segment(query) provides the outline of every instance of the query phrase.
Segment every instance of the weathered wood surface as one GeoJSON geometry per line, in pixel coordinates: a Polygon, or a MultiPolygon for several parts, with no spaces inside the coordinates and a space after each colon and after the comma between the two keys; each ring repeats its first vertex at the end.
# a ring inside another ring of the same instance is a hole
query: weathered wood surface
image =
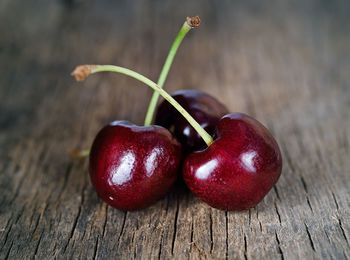
{"type": "Polygon", "coordinates": [[[277,258],[288,259],[345,259],[350,257],[350,7],[349,1],[235,1],[79,1],[69,7],[69,1],[30,1],[0,0],[0,259],[40,258],[81,258],[166,259],[173,258],[244,259],[277,258]],[[142,124],[151,90],[131,79],[113,74],[96,75],[79,85],[68,75],[75,65],[85,63],[118,64],[134,69],[156,79],[171,43],[185,16],[199,14],[203,21],[200,29],[190,33],[179,52],[166,83],[167,90],[172,91],[185,88],[201,89],[217,97],[233,111],[240,111],[252,115],[262,122],[273,132],[282,148],[284,163],[283,173],[277,185],[256,208],[243,212],[225,212],[211,208],[180,187],[175,187],[167,197],[148,209],[136,212],[122,212],[109,207],[97,197],[88,179],[87,161],[82,162],[72,161],[67,154],[69,149],[89,147],[97,131],[108,122],[115,119],[125,119],[142,124]]]}

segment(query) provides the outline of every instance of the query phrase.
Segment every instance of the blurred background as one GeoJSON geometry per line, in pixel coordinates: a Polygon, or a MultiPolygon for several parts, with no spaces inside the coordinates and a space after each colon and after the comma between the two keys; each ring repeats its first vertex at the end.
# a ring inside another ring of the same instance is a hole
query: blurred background
{"type": "Polygon", "coordinates": [[[66,256],[88,258],[120,257],[125,258],[220,258],[348,258],[350,230],[349,130],[350,126],[350,2],[345,0],[277,1],[230,1],[142,0],[138,1],[80,0],[38,0],[34,1],[0,0],[0,186],[2,195],[0,199],[0,256],[5,258],[66,256]],[[142,125],[152,91],[138,82],[124,76],[108,73],[94,75],[82,83],[76,83],[70,74],[77,64],[113,64],[130,68],[156,81],[160,72],[172,42],[186,17],[199,15],[202,21],[200,28],[190,31],[177,53],[164,88],[170,92],[182,89],[199,89],[216,97],[233,112],[243,112],[255,117],[271,130],[281,147],[284,160],[284,169],[278,184],[258,206],[248,212],[223,212],[211,208],[187,192],[174,191],[154,206],[141,212],[123,213],[108,207],[98,199],[89,182],[87,161],[73,162],[66,153],[71,149],[89,148],[98,130],[112,120],[123,119],[142,125]]]}
{"type": "MultiPolygon", "coordinates": [[[[94,104],[95,111],[103,110],[104,120],[108,121],[117,117],[128,118],[141,124],[151,90],[145,87],[133,87],[139,83],[125,78],[108,75],[90,80],[96,82],[75,86],[69,73],[76,65],[85,63],[116,64],[133,69],[156,81],[173,39],[186,16],[199,15],[203,21],[199,29],[191,31],[181,47],[170,72],[166,87],[170,91],[186,88],[198,88],[219,97],[232,111],[244,111],[251,114],[256,112],[246,99],[253,98],[258,106],[263,102],[261,96],[266,90],[265,85],[275,85],[268,103],[275,102],[287,86],[298,99],[293,102],[301,102],[306,83],[314,89],[325,87],[333,90],[344,89],[349,66],[348,39],[349,28],[348,5],[345,1],[281,1],[141,1],[137,2],[123,1],[30,1],[22,2],[2,0],[0,9],[1,51],[1,122],[24,120],[30,124],[30,119],[42,104],[60,94],[60,106],[73,117],[81,118],[79,111],[90,98],[103,100],[101,106],[94,104]],[[126,108],[129,102],[126,97],[145,98],[144,102],[134,102],[131,110],[126,108]],[[113,77],[119,86],[104,86],[108,77],[113,77]],[[328,82],[334,79],[341,84],[331,86],[328,82]],[[73,104],[75,109],[66,109],[73,104]],[[262,92],[253,97],[255,91],[262,92]],[[294,83],[286,86],[285,81],[294,83]],[[73,96],[64,97],[68,93],[73,96]],[[80,107],[76,102],[82,102],[80,107]]],[[[48,116],[52,111],[44,111],[48,116]]],[[[95,117],[88,118],[92,120],[99,120],[95,117]]],[[[45,109],[54,109],[51,105],[45,109]]],[[[12,125],[2,123],[8,127],[12,125]]]]}

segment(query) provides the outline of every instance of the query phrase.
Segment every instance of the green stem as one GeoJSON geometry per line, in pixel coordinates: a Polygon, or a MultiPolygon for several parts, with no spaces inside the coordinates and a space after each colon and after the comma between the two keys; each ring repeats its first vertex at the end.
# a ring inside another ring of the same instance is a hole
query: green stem
{"type": "MultiPolygon", "coordinates": [[[[173,43],[165,62],[159,77],[157,84],[159,88],[163,88],[164,83],[166,79],[172,63],[179,47],[186,34],[190,31],[192,27],[189,23],[190,22],[186,21],[181,28],[178,34],[173,43]]],[[[157,91],[154,91],[147,111],[144,123],[145,127],[146,126],[151,124],[157,103],[158,102],[159,94],[157,91]]]]}
{"type": "Polygon", "coordinates": [[[80,81],[86,78],[90,74],[107,71],[120,73],[129,76],[138,80],[144,83],[153,89],[176,108],[186,119],[190,124],[198,133],[203,139],[208,146],[213,142],[213,139],[200,125],[184,108],[165,91],[161,88],[154,82],[142,75],[138,73],[128,69],[122,67],[111,65],[86,65],[82,66],[78,66],[72,74],[76,77],[76,79],[80,81]]]}
{"type": "Polygon", "coordinates": [[[81,159],[86,157],[90,155],[90,150],[74,150],[70,151],[70,153],[71,157],[77,159],[81,159]]]}

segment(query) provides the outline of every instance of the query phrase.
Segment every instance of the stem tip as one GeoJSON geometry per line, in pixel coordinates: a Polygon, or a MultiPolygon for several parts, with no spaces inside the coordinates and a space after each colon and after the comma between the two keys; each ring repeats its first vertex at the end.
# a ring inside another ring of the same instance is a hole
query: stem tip
{"type": "Polygon", "coordinates": [[[85,158],[85,157],[89,156],[90,152],[90,150],[80,150],[74,149],[70,151],[69,154],[72,159],[80,160],[85,158]]]}
{"type": "Polygon", "coordinates": [[[190,17],[192,18],[188,17],[186,18],[187,24],[193,28],[195,27],[199,27],[201,21],[200,20],[199,16],[194,16],[196,17],[190,17]]]}
{"type": "Polygon", "coordinates": [[[71,74],[73,76],[74,76],[77,81],[82,81],[88,77],[92,72],[92,70],[96,68],[96,65],[79,65],[81,66],[77,66],[71,74]]]}

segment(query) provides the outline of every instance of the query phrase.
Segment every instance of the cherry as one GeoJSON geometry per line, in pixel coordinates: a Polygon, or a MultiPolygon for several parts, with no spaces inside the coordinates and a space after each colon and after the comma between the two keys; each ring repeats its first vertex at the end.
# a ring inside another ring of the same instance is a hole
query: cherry
{"type": "MultiPolygon", "coordinates": [[[[209,148],[198,152],[194,152],[187,157],[183,166],[183,173],[184,179],[191,191],[208,204],[219,209],[228,210],[242,210],[251,208],[260,202],[277,181],[281,173],[282,167],[282,159],[278,145],[270,133],[261,123],[246,115],[237,113],[224,116],[217,122],[218,118],[222,113],[226,113],[226,108],[216,100],[204,95],[193,92],[188,96],[183,92],[179,94],[178,102],[166,92],[162,88],[177,50],[183,38],[190,29],[199,25],[200,21],[199,17],[187,18],[172,46],[164,65],[157,84],[140,74],[122,67],[110,65],[88,65],[78,66],[72,73],[78,81],[83,80],[91,74],[106,71],[111,71],[123,74],[137,79],[155,90],[146,115],[144,127],[139,127],[126,121],[117,121],[107,126],[100,131],[93,144],[90,156],[90,177],[95,188],[100,197],[111,205],[123,210],[133,210],[146,207],[164,196],[176,179],[177,168],[180,164],[181,146],[167,129],[157,126],[150,126],[159,95],[166,99],[181,115],[185,117],[191,127],[187,126],[179,119],[177,114],[165,105],[164,110],[173,115],[175,120],[174,131],[179,139],[186,145],[187,149],[200,149],[201,143],[196,141],[192,126],[209,148]],[[215,141],[205,128],[212,134],[213,126],[217,123],[215,141]],[[193,114],[193,118],[179,103],[180,102],[193,114]],[[198,118],[199,124],[194,117],[198,118]]],[[[166,126],[172,129],[170,121],[162,110],[161,104],[158,121],[164,120],[166,126]]],[[[89,154],[88,150],[84,151],[77,156],[89,154]]]]}
{"type": "Polygon", "coordinates": [[[220,121],[217,127],[217,138],[206,150],[189,155],[186,159],[183,166],[183,175],[185,182],[193,193],[213,207],[224,210],[244,210],[253,207],[260,202],[277,181],[281,173],[282,165],[282,160],[280,151],[277,143],[267,129],[260,123],[254,119],[244,114],[236,113],[224,116],[220,121]]]}
{"type": "Polygon", "coordinates": [[[172,45],[160,75],[157,85],[143,76],[130,70],[121,67],[93,65],[78,66],[71,74],[79,81],[85,79],[89,74],[104,71],[116,71],[133,77],[149,85],[155,90],[150,103],[145,120],[145,127],[140,127],[126,121],[116,121],[103,128],[96,137],[91,150],[73,151],[71,155],[76,158],[82,158],[90,154],[90,175],[92,183],[99,196],[110,205],[122,210],[135,210],[147,207],[164,196],[176,179],[181,157],[181,146],[166,128],[159,126],[150,126],[160,90],[163,86],[177,50],[186,34],[193,28],[199,26],[201,19],[197,16],[191,18],[187,17],[172,45]]]}
{"type": "MultiPolygon", "coordinates": [[[[72,73],[78,81],[83,80],[91,74],[106,71],[111,71],[130,76],[143,82],[155,90],[178,110],[188,121],[204,140],[208,148],[202,151],[190,154],[186,159],[183,166],[183,175],[186,183],[192,192],[212,206],[224,210],[241,210],[248,209],[260,202],[277,181],[281,173],[282,167],[282,159],[278,145],[270,133],[261,123],[246,115],[238,113],[227,115],[221,118],[217,126],[216,137],[215,141],[184,108],[165,91],[152,81],[138,73],[122,67],[107,65],[83,65],[76,68],[72,73]]],[[[143,149],[143,138],[135,138],[135,144],[136,149],[143,149]]],[[[105,166],[98,169],[105,170],[112,161],[108,159],[105,166]]],[[[110,136],[105,141],[104,145],[108,147],[110,136]]],[[[123,146],[118,146],[114,149],[123,149],[123,146]]],[[[124,136],[132,135],[131,132],[124,136]]]]}
{"type": "Polygon", "coordinates": [[[115,121],[104,127],[97,135],[93,143],[90,154],[90,164],[89,168],[91,181],[98,195],[106,202],[112,206],[121,210],[138,210],[149,206],[160,199],[166,194],[177,178],[177,173],[181,157],[181,146],[168,130],[160,126],[137,126],[127,121],[115,121]]]}
{"type": "MultiPolygon", "coordinates": [[[[208,94],[198,90],[180,90],[171,95],[184,109],[188,111],[191,116],[212,136],[213,136],[217,124],[222,116],[228,113],[228,109],[216,99],[208,94]]],[[[170,130],[182,145],[185,155],[195,151],[203,149],[207,146],[206,145],[202,138],[183,116],[167,101],[163,101],[158,108],[155,119],[155,124],[160,125],[170,130]]]]}

